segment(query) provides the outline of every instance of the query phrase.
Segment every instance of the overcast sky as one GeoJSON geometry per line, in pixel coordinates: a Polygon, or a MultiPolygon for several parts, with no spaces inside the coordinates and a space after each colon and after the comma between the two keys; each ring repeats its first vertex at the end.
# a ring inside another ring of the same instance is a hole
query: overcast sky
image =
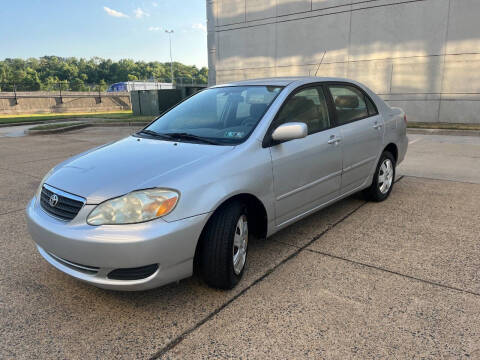
{"type": "Polygon", "coordinates": [[[188,65],[207,66],[206,0],[160,0],[148,1],[126,0],[27,0],[1,1],[0,8],[0,59],[17,57],[21,58],[36,57],[47,55],[55,55],[65,57],[71,56],[89,58],[95,56],[117,60],[123,58],[138,60],[168,62],[169,58],[168,36],[164,29],[174,29],[172,39],[173,59],[188,65]]]}

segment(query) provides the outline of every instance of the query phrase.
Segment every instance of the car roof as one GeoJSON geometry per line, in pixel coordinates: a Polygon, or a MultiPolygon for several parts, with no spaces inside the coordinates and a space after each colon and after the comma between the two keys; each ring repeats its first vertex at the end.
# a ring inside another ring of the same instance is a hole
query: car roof
{"type": "Polygon", "coordinates": [[[262,85],[267,86],[286,86],[294,82],[299,81],[303,83],[323,82],[327,81],[352,82],[351,80],[343,78],[331,77],[324,77],[295,76],[291,77],[281,77],[261,78],[255,79],[245,80],[222,84],[214,86],[215,87],[241,86],[262,85]]]}

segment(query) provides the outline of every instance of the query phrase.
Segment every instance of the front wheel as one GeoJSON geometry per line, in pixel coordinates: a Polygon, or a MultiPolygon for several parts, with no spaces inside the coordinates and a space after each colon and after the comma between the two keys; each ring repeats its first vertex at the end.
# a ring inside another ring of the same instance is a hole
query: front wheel
{"type": "Polygon", "coordinates": [[[217,211],[207,225],[202,242],[202,247],[200,251],[200,267],[203,278],[206,283],[214,288],[225,289],[232,289],[240,280],[243,274],[246,264],[249,235],[248,222],[248,215],[245,206],[238,202],[232,202],[224,206],[217,211]]]}
{"type": "Polygon", "coordinates": [[[387,151],[384,151],[381,156],[375,172],[371,186],[365,190],[365,194],[369,200],[379,202],[385,200],[390,194],[392,190],[394,182],[395,176],[395,168],[396,164],[395,159],[391,153],[387,151]]]}

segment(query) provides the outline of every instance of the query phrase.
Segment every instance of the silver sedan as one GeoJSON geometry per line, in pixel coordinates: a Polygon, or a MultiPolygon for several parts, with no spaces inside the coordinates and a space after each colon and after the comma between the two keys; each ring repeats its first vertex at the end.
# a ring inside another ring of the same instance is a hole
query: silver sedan
{"type": "Polygon", "coordinates": [[[264,238],[316,211],[361,190],[372,201],[384,201],[392,190],[396,167],[403,159],[407,151],[406,118],[403,110],[389,106],[363,84],[345,79],[308,77],[304,78],[276,78],[245,81],[212,87],[197,94],[168,111],[139,132],[119,141],[96,148],[71,158],[56,166],[45,176],[27,209],[29,231],[42,256],[56,268],[78,279],[103,288],[122,290],[142,290],[156,287],[188,277],[196,270],[211,287],[232,289],[240,280],[247,264],[248,245],[252,237],[264,238]]]}

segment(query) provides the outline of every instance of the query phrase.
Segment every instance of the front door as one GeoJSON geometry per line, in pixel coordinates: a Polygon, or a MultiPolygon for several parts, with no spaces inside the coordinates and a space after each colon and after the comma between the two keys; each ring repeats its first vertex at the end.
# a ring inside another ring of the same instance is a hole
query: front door
{"type": "Polygon", "coordinates": [[[288,224],[304,214],[314,210],[326,202],[338,196],[340,187],[342,163],[342,145],[340,137],[340,129],[332,127],[324,94],[321,86],[301,88],[286,100],[275,120],[275,127],[288,122],[304,122],[308,128],[308,136],[304,138],[288,141],[270,147],[272,161],[276,210],[276,225],[280,226],[288,224]]]}

